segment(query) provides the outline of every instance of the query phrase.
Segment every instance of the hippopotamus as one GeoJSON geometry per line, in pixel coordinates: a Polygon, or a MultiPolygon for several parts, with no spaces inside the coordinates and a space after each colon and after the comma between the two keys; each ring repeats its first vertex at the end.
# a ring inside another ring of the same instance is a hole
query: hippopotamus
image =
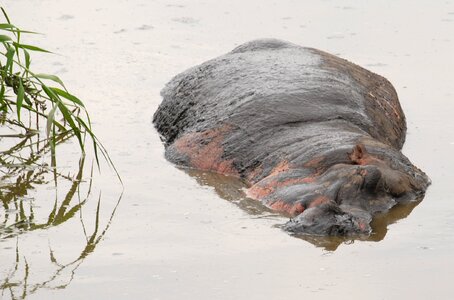
{"type": "Polygon", "coordinates": [[[371,231],[370,223],[374,216],[387,211],[397,204],[421,199],[430,183],[428,176],[414,165],[400,151],[405,141],[406,121],[395,90],[388,80],[346,60],[322,51],[275,39],[262,39],[244,43],[226,54],[191,68],[176,76],[165,86],[161,93],[163,100],[153,117],[153,122],[165,145],[165,158],[179,166],[214,172],[240,178],[247,184],[247,196],[258,200],[266,206],[291,218],[282,228],[292,233],[328,236],[342,236],[369,235],[371,231]]]}

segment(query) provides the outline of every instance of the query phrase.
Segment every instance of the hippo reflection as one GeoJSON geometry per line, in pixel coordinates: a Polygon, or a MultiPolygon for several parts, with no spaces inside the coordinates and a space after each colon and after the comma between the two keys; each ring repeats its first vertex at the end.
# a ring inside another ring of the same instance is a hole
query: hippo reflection
{"type": "MultiPolygon", "coordinates": [[[[281,215],[263,205],[258,201],[247,197],[244,191],[249,187],[239,178],[224,175],[216,173],[192,169],[182,168],[187,174],[196,180],[199,185],[212,187],[218,196],[234,204],[249,214],[253,218],[268,219],[279,224],[275,226],[281,228],[287,226],[280,224],[286,215],[281,215]]],[[[345,236],[324,236],[309,234],[301,232],[292,233],[293,236],[300,238],[326,250],[333,251],[337,249],[341,244],[345,243],[349,244],[356,240],[375,242],[383,240],[387,233],[389,225],[407,217],[420,202],[421,199],[414,200],[397,204],[388,211],[381,213],[377,213],[370,224],[371,230],[370,235],[345,236]]]]}
{"type": "Polygon", "coordinates": [[[162,91],[163,101],[154,116],[154,123],[166,146],[166,158],[177,165],[239,177],[248,184],[247,196],[259,200],[268,207],[293,217],[283,228],[293,233],[313,235],[348,236],[370,235],[372,217],[389,210],[395,205],[421,199],[429,184],[429,178],[400,152],[405,139],[406,122],[394,88],[386,79],[345,60],[318,50],[302,47],[283,41],[268,39],[252,41],[241,45],[229,53],[183,72],[171,80],[162,91]]]}

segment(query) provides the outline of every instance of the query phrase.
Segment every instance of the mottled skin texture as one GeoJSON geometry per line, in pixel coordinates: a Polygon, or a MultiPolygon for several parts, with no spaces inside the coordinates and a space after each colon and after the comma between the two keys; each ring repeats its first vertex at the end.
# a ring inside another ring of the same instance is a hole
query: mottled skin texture
{"type": "Polygon", "coordinates": [[[241,177],[249,184],[248,195],[271,208],[293,217],[284,227],[292,232],[322,235],[345,235],[368,234],[371,230],[369,224],[374,214],[388,210],[398,203],[417,199],[423,195],[429,183],[428,177],[411,163],[400,151],[405,139],[406,127],[405,118],[394,89],[386,79],[345,60],[318,50],[299,46],[279,40],[268,39],[248,42],[238,47],[231,52],[185,71],[171,80],[162,91],[163,101],[154,116],[154,123],[166,144],[166,158],[178,165],[241,177]]]}

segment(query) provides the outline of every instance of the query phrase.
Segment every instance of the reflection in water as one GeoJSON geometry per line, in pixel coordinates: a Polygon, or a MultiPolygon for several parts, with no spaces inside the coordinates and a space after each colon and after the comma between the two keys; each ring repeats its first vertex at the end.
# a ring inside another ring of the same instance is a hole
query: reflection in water
{"type": "MultiPolygon", "coordinates": [[[[46,268],[46,279],[38,282],[33,282],[29,277],[33,270],[33,266],[29,264],[26,256],[21,254],[18,239],[16,239],[16,245],[15,249],[16,255],[10,271],[0,283],[1,296],[9,295],[12,299],[25,299],[27,295],[32,294],[43,288],[48,289],[62,289],[67,287],[72,281],[76,271],[87,256],[93,252],[106,233],[109,228],[121,198],[121,195],[114,208],[106,225],[100,229],[100,209],[101,197],[99,197],[95,217],[95,225],[93,230],[87,235],[83,219],[80,219],[85,232],[86,242],[77,255],[68,263],[61,263],[57,258],[50,244],[48,250],[49,256],[48,265],[46,268]]],[[[73,212],[79,211],[80,207],[76,209],[74,207],[70,210],[73,212]]],[[[70,218],[70,211],[65,215],[70,218]]],[[[53,226],[47,224],[44,226],[53,226]]]]}
{"type": "MultiPolygon", "coordinates": [[[[240,180],[236,178],[213,173],[190,169],[182,169],[188,174],[195,179],[199,184],[213,187],[215,191],[220,197],[229,201],[235,204],[248,213],[257,217],[271,218],[276,219],[277,214],[263,205],[258,201],[246,197],[243,191],[247,186],[240,180]]],[[[356,240],[377,242],[383,240],[387,232],[388,226],[402,219],[406,218],[421,201],[423,199],[419,199],[408,203],[397,205],[385,213],[376,215],[371,223],[372,231],[371,235],[363,237],[359,236],[354,238],[342,237],[332,237],[308,235],[292,235],[311,243],[316,246],[324,248],[329,251],[333,251],[337,249],[340,244],[351,244],[356,240]]],[[[275,225],[278,227],[282,225],[275,225]]]]}
{"type": "MultiPolygon", "coordinates": [[[[2,261],[0,280],[0,298],[23,299],[41,289],[62,289],[71,283],[76,271],[86,257],[93,252],[108,230],[121,199],[121,194],[113,207],[101,210],[101,191],[93,195],[93,164],[87,166],[84,157],[80,160],[74,174],[63,175],[63,171],[38,162],[51,151],[49,144],[39,138],[39,134],[31,135],[4,135],[0,138],[20,138],[19,142],[0,152],[0,245],[6,244],[15,246],[2,248],[3,255],[8,250],[15,251],[9,268],[2,261]],[[58,227],[64,230],[63,238],[68,237],[75,240],[75,229],[79,228],[84,235],[80,242],[70,249],[60,240],[52,244],[49,238],[45,246],[32,251],[36,244],[40,245],[44,234],[58,227]],[[33,260],[43,253],[48,253],[43,260],[42,256],[35,265],[33,260]],[[35,239],[29,246],[23,241],[28,239],[35,239]],[[58,256],[55,248],[62,248],[58,256]],[[83,176],[87,169],[89,174],[83,176]]],[[[62,143],[72,136],[66,132],[57,137],[57,143],[62,143]]]]}
{"type": "Polygon", "coordinates": [[[220,174],[191,169],[182,169],[188,174],[195,179],[201,185],[213,187],[215,191],[220,197],[233,203],[248,213],[256,217],[265,217],[270,218],[279,215],[263,205],[258,201],[246,197],[243,189],[247,188],[247,185],[237,178],[220,174]]]}
{"type": "Polygon", "coordinates": [[[402,219],[406,218],[421,201],[422,199],[419,200],[397,205],[392,208],[387,212],[376,215],[371,223],[372,232],[371,235],[363,237],[359,236],[354,238],[340,237],[325,237],[321,236],[299,235],[294,235],[294,236],[305,240],[313,244],[318,247],[322,247],[329,251],[335,251],[341,243],[350,244],[356,240],[376,242],[383,240],[388,230],[388,226],[402,219]]]}

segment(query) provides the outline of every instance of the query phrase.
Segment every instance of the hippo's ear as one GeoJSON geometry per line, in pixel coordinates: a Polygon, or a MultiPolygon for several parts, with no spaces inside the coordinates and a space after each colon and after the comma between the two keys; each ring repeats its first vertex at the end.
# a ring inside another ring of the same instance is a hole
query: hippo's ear
{"type": "Polygon", "coordinates": [[[349,153],[349,156],[353,163],[360,164],[361,164],[361,160],[367,155],[367,151],[364,145],[362,144],[358,144],[353,148],[351,153],[349,153]]]}

